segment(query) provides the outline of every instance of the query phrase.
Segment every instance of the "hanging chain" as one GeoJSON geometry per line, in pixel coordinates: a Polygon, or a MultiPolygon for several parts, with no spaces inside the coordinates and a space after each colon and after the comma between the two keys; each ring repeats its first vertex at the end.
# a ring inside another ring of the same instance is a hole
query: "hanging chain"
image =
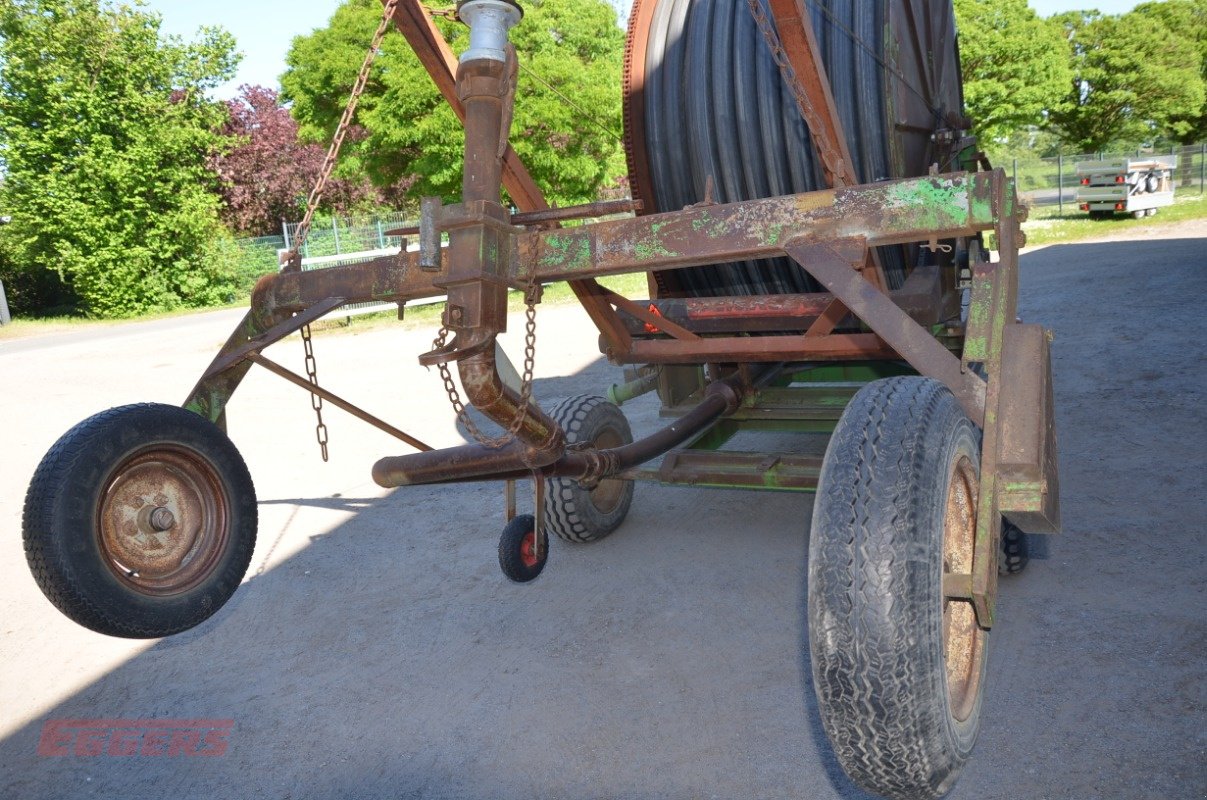
{"type": "Polygon", "coordinates": [[[297,258],[309,234],[313,218],[334,168],[341,148],[370,75],[372,66],[391,23],[393,14],[399,0],[388,0],[383,9],[383,15],[363,63],[315,184],[308,198],[305,214],[295,233],[294,244],[290,252],[288,269],[297,269],[301,266],[297,258]]]}
{"type": "MultiPolygon", "coordinates": [[[[323,420],[322,412],[323,404],[323,398],[311,391],[312,406],[316,416],[316,438],[321,450],[322,458],[325,463],[329,460],[328,447],[328,430],[323,420]]],[[[316,361],[314,355],[310,327],[308,324],[301,328],[301,335],[304,346],[305,356],[305,366],[310,384],[317,388],[316,361]]]]}
{"type": "Polygon", "coordinates": [[[850,184],[843,161],[835,145],[830,139],[823,121],[802,86],[791,64],[774,27],[766,15],[759,0],[746,0],[752,15],[788,87],[791,91],[811,133],[819,155],[833,179],[834,186],[850,184]]]}
{"type": "MultiPolygon", "coordinates": [[[[288,254],[284,271],[297,271],[301,269],[300,255],[310,232],[313,219],[333,170],[359,101],[367,84],[371,69],[392,19],[398,0],[388,0],[383,9],[383,15],[365,58],[315,184],[308,198],[305,214],[295,233],[293,246],[288,254]]],[[[316,416],[316,439],[320,447],[323,461],[328,462],[328,430],[322,417],[323,399],[311,391],[312,406],[316,416]]],[[[304,346],[306,371],[311,385],[317,387],[316,361],[314,355],[310,327],[307,323],[300,331],[304,346]]]]}
{"type": "MultiPolygon", "coordinates": [[[[461,399],[446,361],[437,365],[449,399],[459,421],[475,441],[491,449],[499,449],[514,440],[528,416],[528,410],[532,394],[536,339],[536,305],[539,301],[540,287],[533,276],[525,292],[526,319],[525,356],[519,403],[520,409],[512,423],[502,436],[492,437],[483,433],[468,415],[465,405],[461,399]]],[[[444,324],[433,342],[433,350],[443,349],[450,329],[444,324]]]]}

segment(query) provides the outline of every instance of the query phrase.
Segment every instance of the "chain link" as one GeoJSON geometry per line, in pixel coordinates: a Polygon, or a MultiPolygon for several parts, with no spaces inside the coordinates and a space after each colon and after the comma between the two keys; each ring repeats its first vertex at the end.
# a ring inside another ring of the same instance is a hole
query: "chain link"
{"type": "Polygon", "coordinates": [[[774,27],[763,10],[760,0],[747,0],[752,15],[771,52],[785,82],[791,91],[811,133],[819,155],[833,179],[834,185],[845,185],[851,182],[846,174],[845,164],[834,143],[830,140],[826,127],[800,82],[774,27]]]}
{"type": "MultiPolygon", "coordinates": [[[[482,432],[469,416],[452,377],[451,371],[447,363],[438,363],[438,369],[457,419],[477,442],[491,449],[498,449],[513,441],[526,420],[532,395],[536,339],[536,306],[539,290],[535,284],[530,283],[525,293],[526,317],[525,356],[519,403],[520,411],[502,436],[492,437],[482,432]]],[[[442,349],[445,345],[449,331],[447,324],[440,329],[433,345],[434,350],[442,349]]]]}
{"type": "MultiPolygon", "coordinates": [[[[372,66],[391,23],[393,14],[399,0],[388,0],[383,9],[382,18],[372,40],[315,184],[308,198],[305,214],[295,233],[293,246],[287,256],[285,271],[299,271],[301,267],[300,255],[309,235],[314,217],[338,158],[341,148],[370,75],[372,66]]],[[[316,418],[316,437],[324,462],[329,461],[328,442],[328,430],[323,420],[322,412],[323,402],[321,397],[311,391],[311,399],[316,418]]],[[[309,323],[300,329],[305,353],[305,366],[311,385],[317,387],[316,366],[309,323]]]]}
{"type": "MultiPolygon", "coordinates": [[[[328,430],[323,420],[322,412],[323,404],[322,397],[311,392],[312,407],[316,415],[316,439],[320,447],[323,461],[327,463],[329,459],[328,446],[328,430]]],[[[301,335],[304,346],[305,356],[305,366],[309,381],[313,387],[317,387],[318,383],[316,371],[316,362],[313,351],[310,325],[304,325],[301,330],[301,335]]]]}
{"type": "Polygon", "coordinates": [[[289,267],[296,270],[301,267],[298,257],[308,237],[314,216],[336,163],[343,143],[354,116],[360,98],[363,93],[382,42],[392,21],[392,17],[399,0],[388,0],[383,9],[383,14],[363,63],[315,184],[308,198],[304,217],[295,232],[294,243],[289,254],[289,267]]]}

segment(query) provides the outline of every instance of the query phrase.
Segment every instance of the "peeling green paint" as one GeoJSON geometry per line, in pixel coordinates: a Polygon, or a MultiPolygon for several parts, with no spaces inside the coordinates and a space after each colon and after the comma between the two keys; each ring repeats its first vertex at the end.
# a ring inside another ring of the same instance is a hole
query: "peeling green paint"
{"type": "Polygon", "coordinates": [[[889,209],[909,209],[915,212],[922,212],[923,227],[930,226],[941,228],[965,223],[969,213],[969,195],[967,182],[963,179],[933,178],[889,185],[885,195],[885,207],[889,209]]]}
{"type": "Polygon", "coordinates": [[[572,232],[562,235],[550,235],[543,240],[545,246],[540,258],[540,263],[542,267],[570,270],[588,269],[592,266],[590,241],[586,234],[578,232],[572,232]]]}
{"type": "Polygon", "coordinates": [[[675,255],[672,251],[668,250],[662,242],[656,239],[640,241],[634,243],[633,247],[636,258],[642,261],[648,261],[663,257],[672,257],[675,255]]]}

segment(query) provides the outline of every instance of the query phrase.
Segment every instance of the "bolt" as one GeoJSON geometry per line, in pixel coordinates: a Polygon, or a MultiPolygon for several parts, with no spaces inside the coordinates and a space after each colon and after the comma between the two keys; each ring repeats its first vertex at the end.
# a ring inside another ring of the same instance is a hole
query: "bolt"
{"type": "Polygon", "coordinates": [[[162,532],[170,530],[175,524],[175,520],[174,516],[170,510],[164,507],[158,507],[151,512],[149,517],[149,521],[152,528],[158,532],[162,532]]]}

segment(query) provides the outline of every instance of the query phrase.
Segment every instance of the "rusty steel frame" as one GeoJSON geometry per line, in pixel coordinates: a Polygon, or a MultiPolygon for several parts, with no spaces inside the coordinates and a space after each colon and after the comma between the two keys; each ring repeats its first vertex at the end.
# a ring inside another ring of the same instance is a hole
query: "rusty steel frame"
{"type": "MultiPolygon", "coordinates": [[[[504,187],[524,212],[541,212],[548,206],[505,139],[515,64],[475,59],[459,66],[417,0],[404,0],[396,6],[394,19],[466,127],[466,163],[461,204],[424,203],[424,226],[448,234],[450,244],[441,251],[389,255],[349,266],[265,276],[254,289],[251,309],[187,398],[185,406],[222,425],[227,402],[253,362],[313,392],[310,382],[265,359],[261,350],[343,304],[371,301],[398,303],[447,294],[444,322],[456,338],[421,360],[457,366],[468,401],[507,430],[516,422],[515,440],[500,449],[478,445],[436,450],[323,389],[320,396],[417,448],[418,453],[381,459],[373,475],[383,487],[450,481],[569,477],[588,483],[619,474],[638,476],[638,466],[705,432],[752,401],[788,362],[901,360],[948,387],[984,436],[972,574],[951,579],[969,587],[980,624],[992,625],[1001,513],[1033,514],[1055,507],[1055,436],[1014,452],[1013,471],[1024,478],[999,487],[1003,351],[1017,306],[1017,252],[1022,216],[1012,182],[1000,171],[950,173],[729,204],[704,204],[679,211],[551,229],[547,227],[580,212],[513,215],[498,201],[504,187]],[[601,350],[616,364],[706,364],[715,377],[692,410],[655,435],[611,451],[567,449],[559,425],[501,380],[495,361],[495,337],[506,328],[507,292],[567,280],[601,333],[601,350]],[[598,277],[638,272],[648,273],[787,255],[829,290],[809,295],[633,301],[599,285],[598,277]],[[992,265],[973,260],[971,302],[966,328],[942,343],[931,328],[950,316],[954,293],[935,268],[919,268],[900,291],[887,294],[869,274],[871,248],[881,245],[975,239],[985,230],[996,233],[1001,259],[992,265]],[[1046,462],[1026,471],[1036,457],[1046,462]]],[[[739,464],[694,457],[670,462],[696,475],[710,464],[744,477],[761,462],[739,464]]],[[[814,463],[806,458],[783,466],[787,483],[806,488],[814,463]]],[[[796,6],[793,0],[776,0],[771,7],[796,6]]]]}

